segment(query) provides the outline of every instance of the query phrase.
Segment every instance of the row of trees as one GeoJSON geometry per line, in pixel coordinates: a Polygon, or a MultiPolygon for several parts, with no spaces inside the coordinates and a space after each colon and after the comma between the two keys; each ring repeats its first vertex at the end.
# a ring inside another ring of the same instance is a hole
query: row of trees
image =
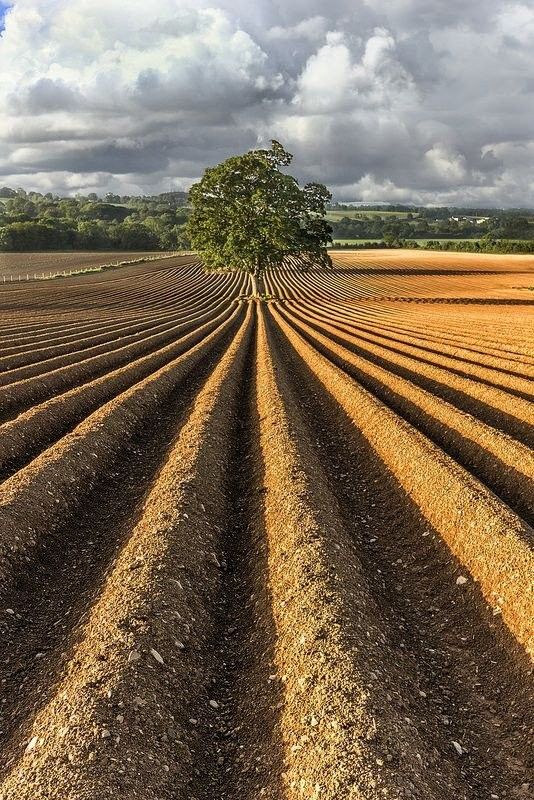
{"type": "Polygon", "coordinates": [[[9,251],[72,249],[166,250],[181,249],[188,246],[184,228],[189,212],[181,203],[181,193],[167,193],[157,197],[129,198],[128,204],[113,204],[93,196],[73,198],[56,198],[36,193],[23,193],[19,191],[0,202],[0,250],[9,251]]]}
{"type": "MultiPolygon", "coordinates": [[[[129,204],[138,201],[163,201],[175,206],[183,206],[187,205],[188,194],[183,191],[170,191],[151,196],[119,195],[115,193],[108,192],[102,197],[93,192],[89,193],[85,196],[80,194],[76,195],[76,199],[86,200],[92,202],[104,202],[110,204],[129,204]]],[[[36,191],[27,191],[22,188],[13,189],[9,187],[4,186],[0,188],[0,199],[25,198],[29,200],[34,200],[38,202],[47,201],[59,201],[63,198],[60,195],[49,193],[44,194],[36,191]]]]}
{"type": "Polygon", "coordinates": [[[509,254],[534,254],[534,240],[518,240],[496,239],[489,237],[484,237],[479,240],[450,240],[446,241],[428,240],[423,245],[414,240],[388,240],[362,241],[357,243],[337,244],[335,248],[344,249],[376,249],[399,248],[478,253],[509,254]]]}
{"type": "Polygon", "coordinates": [[[0,251],[82,250],[170,250],[181,249],[187,246],[182,235],[180,227],[175,227],[159,232],[140,222],[114,222],[94,221],[71,223],[62,220],[53,222],[39,221],[17,222],[0,227],[0,251]]]}
{"type": "MultiPolygon", "coordinates": [[[[392,220],[387,218],[365,217],[362,213],[356,218],[344,217],[332,223],[334,239],[389,239],[393,240],[431,238],[480,238],[489,233],[495,238],[526,239],[534,238],[534,226],[526,215],[512,212],[501,212],[480,223],[470,221],[433,218],[429,216],[413,216],[404,220],[392,220]]],[[[428,209],[429,215],[434,209],[428,209]]]]}
{"type": "MultiPolygon", "coordinates": [[[[434,250],[462,252],[488,253],[503,254],[534,254],[534,239],[528,240],[519,240],[497,239],[490,236],[486,236],[479,240],[453,241],[436,241],[430,240],[424,244],[425,249],[434,250]]],[[[404,246],[411,247],[418,247],[417,242],[410,242],[406,241],[404,246]]]]}
{"type": "MultiPolygon", "coordinates": [[[[107,193],[103,198],[92,192],[86,196],[66,197],[3,187],[0,191],[0,250],[107,249],[165,250],[186,249],[191,246],[191,234],[186,227],[191,211],[191,197],[184,192],[167,192],[154,196],[137,197],[107,193]]],[[[353,206],[337,204],[322,207],[350,211],[350,215],[330,223],[334,240],[384,241],[389,247],[419,239],[479,239],[487,235],[496,240],[534,240],[534,217],[526,210],[427,208],[396,204],[386,205],[353,206]],[[484,219],[480,225],[475,218],[484,219]],[[381,211],[391,215],[379,215],[381,211]]]]}

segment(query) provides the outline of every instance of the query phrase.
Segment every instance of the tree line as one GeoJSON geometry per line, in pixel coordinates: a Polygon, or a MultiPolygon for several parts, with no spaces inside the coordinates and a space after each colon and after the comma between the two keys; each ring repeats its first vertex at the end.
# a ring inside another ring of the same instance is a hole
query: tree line
{"type": "Polygon", "coordinates": [[[100,199],[96,194],[67,198],[4,187],[0,190],[0,251],[65,250],[171,250],[187,248],[189,244],[184,232],[188,214],[185,204],[188,196],[182,192],[170,192],[148,197],[121,196],[110,194],[100,199]]]}
{"type": "Polygon", "coordinates": [[[486,236],[478,240],[428,240],[423,243],[408,239],[362,241],[355,244],[354,242],[343,244],[338,242],[335,246],[336,249],[380,249],[397,248],[460,252],[504,254],[534,254],[534,239],[524,240],[496,239],[490,236],[486,236]]]}
{"type": "MultiPolygon", "coordinates": [[[[0,251],[71,250],[176,250],[191,248],[191,234],[185,226],[191,214],[190,199],[185,192],[166,192],[152,196],[134,196],[109,193],[100,198],[95,192],[84,196],[68,197],[3,187],[0,191],[0,251]]],[[[372,239],[383,246],[416,246],[415,239],[431,239],[430,249],[454,249],[479,252],[494,252],[495,242],[499,241],[499,252],[532,252],[530,242],[534,241],[534,214],[527,209],[502,210],[496,209],[457,209],[445,207],[431,208],[408,206],[398,204],[355,206],[335,204],[328,207],[351,215],[330,222],[333,240],[355,240],[365,245],[372,239]],[[483,240],[488,236],[488,240],[476,246],[475,240],[483,240]],[[461,239],[474,240],[464,244],[461,239]],[[441,243],[437,239],[451,240],[441,243]]]]}
{"type": "Polygon", "coordinates": [[[334,239],[381,239],[392,242],[402,240],[436,238],[452,239],[469,238],[478,239],[488,234],[497,239],[534,239],[534,224],[526,213],[510,211],[494,213],[481,223],[462,218],[456,209],[447,209],[448,217],[434,215],[434,209],[412,209],[403,220],[396,219],[365,216],[365,212],[356,212],[357,216],[345,217],[332,222],[333,234],[334,239]],[[460,220],[454,220],[452,216],[458,216],[460,220]]]}

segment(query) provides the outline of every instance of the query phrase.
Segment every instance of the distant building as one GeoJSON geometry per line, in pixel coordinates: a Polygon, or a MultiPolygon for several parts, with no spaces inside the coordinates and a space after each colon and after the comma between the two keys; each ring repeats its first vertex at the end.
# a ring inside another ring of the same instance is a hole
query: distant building
{"type": "Polygon", "coordinates": [[[454,216],[450,217],[450,221],[463,222],[469,222],[475,224],[483,224],[487,222],[491,217],[486,217],[470,216],[466,215],[464,216],[454,216]]]}

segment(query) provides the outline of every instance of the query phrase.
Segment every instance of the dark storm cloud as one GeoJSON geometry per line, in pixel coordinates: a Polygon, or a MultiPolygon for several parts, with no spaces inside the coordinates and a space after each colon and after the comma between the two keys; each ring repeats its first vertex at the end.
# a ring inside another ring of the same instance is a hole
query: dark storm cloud
{"type": "Polygon", "coordinates": [[[534,88],[534,11],[529,4],[493,0],[465,3],[461,0],[332,0],[289,0],[285,3],[236,0],[156,0],[149,6],[136,0],[15,0],[0,42],[0,173],[17,184],[74,191],[89,188],[158,191],[170,184],[187,187],[205,168],[230,154],[278,137],[295,153],[295,169],[302,179],[319,179],[329,184],[338,197],[348,199],[401,199],[419,202],[474,202],[495,205],[534,204],[534,128],[531,111],[534,88]]]}
{"type": "Polygon", "coordinates": [[[48,78],[41,78],[27,88],[23,96],[12,95],[11,101],[16,111],[37,115],[51,112],[64,110],[71,111],[77,109],[83,102],[83,98],[77,90],[70,87],[61,80],[52,80],[48,78]]]}

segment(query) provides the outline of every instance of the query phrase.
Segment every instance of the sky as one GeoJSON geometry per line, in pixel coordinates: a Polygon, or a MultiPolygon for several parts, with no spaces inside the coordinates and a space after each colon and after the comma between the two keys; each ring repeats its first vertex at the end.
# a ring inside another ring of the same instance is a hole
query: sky
{"type": "Polygon", "coordinates": [[[534,206],[534,3],[499,0],[263,0],[65,0],[13,0],[0,2],[0,184],[63,194],[113,191],[122,194],[150,194],[171,189],[187,189],[205,169],[230,155],[279,139],[295,156],[291,171],[302,181],[316,180],[328,184],[336,199],[502,207],[534,206]]]}
{"type": "Polygon", "coordinates": [[[3,2],[0,0],[0,32],[2,32],[4,28],[4,18],[9,6],[7,3],[3,2]]]}

